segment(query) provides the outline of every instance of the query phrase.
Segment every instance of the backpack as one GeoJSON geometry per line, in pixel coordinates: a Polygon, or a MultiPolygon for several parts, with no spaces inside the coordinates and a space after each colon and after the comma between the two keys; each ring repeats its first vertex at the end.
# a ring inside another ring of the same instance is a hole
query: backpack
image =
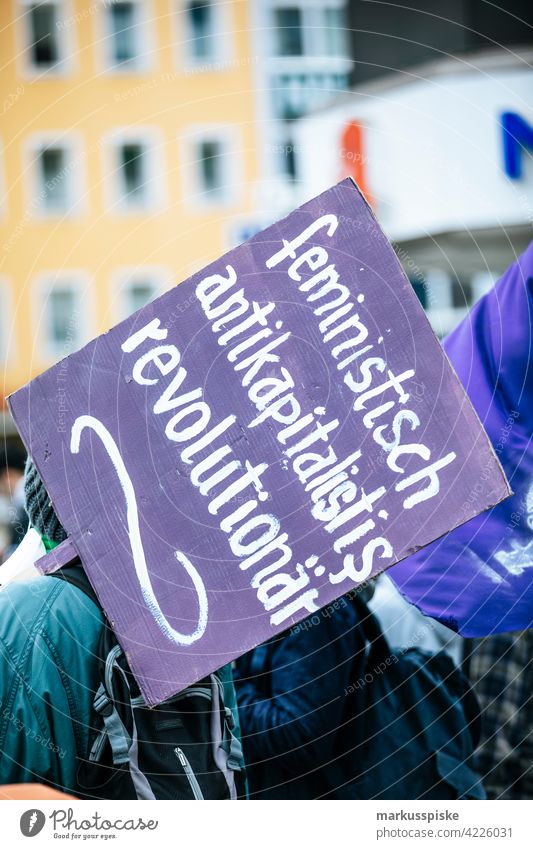
{"type": "MultiPolygon", "coordinates": [[[[155,707],[147,707],[114,634],[105,619],[97,651],[98,681],[94,696],[89,757],[80,760],[78,772],[78,790],[82,799],[235,799],[245,795],[245,779],[241,744],[235,734],[233,713],[224,703],[224,687],[219,673],[214,673],[155,707]]],[[[80,562],[58,570],[50,575],[74,584],[101,607],[80,562]]]]}
{"type": "Polygon", "coordinates": [[[343,799],[388,799],[392,800],[445,799],[485,799],[485,794],[479,777],[472,769],[471,760],[480,736],[480,709],[468,681],[444,651],[433,654],[416,649],[391,650],[377,620],[360,598],[352,596],[366,644],[363,673],[347,687],[346,707],[342,724],[337,734],[338,746],[335,759],[330,765],[329,782],[332,788],[324,797],[343,799]]]}

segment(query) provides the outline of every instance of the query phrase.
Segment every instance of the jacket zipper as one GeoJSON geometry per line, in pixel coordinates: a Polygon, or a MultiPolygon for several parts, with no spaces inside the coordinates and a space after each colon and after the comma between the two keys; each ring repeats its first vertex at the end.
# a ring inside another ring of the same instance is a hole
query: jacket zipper
{"type": "Polygon", "coordinates": [[[181,748],[177,747],[173,750],[182,766],[189,783],[191,789],[194,796],[195,800],[205,800],[197,779],[191,766],[190,763],[181,748]]]}

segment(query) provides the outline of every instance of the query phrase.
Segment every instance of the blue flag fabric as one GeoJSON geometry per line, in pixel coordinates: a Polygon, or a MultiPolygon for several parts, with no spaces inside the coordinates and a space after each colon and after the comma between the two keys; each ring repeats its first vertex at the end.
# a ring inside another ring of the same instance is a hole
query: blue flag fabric
{"type": "MultiPolygon", "coordinates": [[[[424,612],[466,636],[475,637],[533,627],[533,247],[532,243],[519,260],[511,266],[488,294],[480,300],[457,328],[445,340],[444,347],[490,438],[497,456],[505,470],[514,495],[393,567],[388,572],[402,594],[424,612]]],[[[474,486],[465,505],[475,502],[477,494],[474,486]]]]}

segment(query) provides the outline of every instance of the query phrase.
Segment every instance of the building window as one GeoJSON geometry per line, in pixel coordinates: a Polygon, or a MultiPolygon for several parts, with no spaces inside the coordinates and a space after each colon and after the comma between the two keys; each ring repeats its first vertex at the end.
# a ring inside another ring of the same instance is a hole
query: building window
{"type": "Polygon", "coordinates": [[[125,212],[154,211],[160,203],[162,192],[161,174],[163,169],[160,165],[162,153],[162,145],[152,132],[141,133],[128,131],[113,134],[111,141],[112,160],[111,164],[113,192],[109,202],[115,210],[125,212]]]}
{"type": "Polygon", "coordinates": [[[90,291],[85,278],[78,272],[61,272],[43,275],[38,281],[39,296],[36,301],[36,315],[41,337],[41,347],[46,358],[57,359],[64,357],[80,348],[87,341],[89,320],[87,304],[83,296],[84,291],[90,291]]]}
{"type": "Polygon", "coordinates": [[[224,173],[224,165],[225,145],[222,140],[214,138],[206,138],[198,141],[197,146],[197,165],[198,187],[200,192],[207,201],[222,200],[227,190],[226,175],[224,173]]]}
{"type": "Polygon", "coordinates": [[[223,165],[224,145],[220,140],[214,139],[204,139],[198,143],[198,171],[200,191],[215,199],[223,195],[225,187],[225,181],[223,171],[223,165]]]}
{"type": "Polygon", "coordinates": [[[339,7],[326,8],[322,10],[323,20],[323,27],[319,28],[322,36],[322,48],[325,55],[332,56],[347,56],[349,53],[346,22],[346,11],[344,6],[337,6],[339,7]]]}
{"type": "Polygon", "coordinates": [[[454,277],[452,281],[452,306],[456,309],[462,309],[470,307],[473,301],[473,294],[471,284],[469,280],[454,277]]]}
{"type": "Polygon", "coordinates": [[[78,139],[73,137],[66,140],[57,141],[51,136],[45,134],[30,138],[29,145],[31,167],[28,172],[33,176],[28,198],[30,207],[41,217],[69,215],[79,211],[84,200],[84,170],[81,145],[78,139]]]}
{"type": "Polygon", "coordinates": [[[144,205],[146,200],[147,185],[146,162],[146,147],[142,144],[133,142],[124,144],[118,147],[119,163],[119,170],[122,193],[128,204],[133,205],[137,204],[144,205]]]}
{"type": "Polygon", "coordinates": [[[427,309],[429,305],[428,300],[428,290],[426,281],[419,277],[414,278],[409,278],[414,291],[420,303],[424,309],[427,309]]]}
{"type": "Polygon", "coordinates": [[[274,22],[276,34],[276,39],[277,55],[282,56],[300,56],[304,53],[303,41],[302,18],[302,10],[297,7],[285,7],[274,9],[274,22]]]}
{"type": "Polygon", "coordinates": [[[276,174],[282,177],[288,182],[293,183],[298,180],[298,168],[297,145],[294,140],[293,132],[291,132],[292,126],[288,123],[284,123],[275,128],[277,131],[272,133],[272,150],[274,154],[274,164],[276,174]]]}
{"type": "Polygon", "coordinates": [[[168,287],[169,275],[165,269],[153,266],[147,267],[136,267],[120,269],[112,280],[114,311],[117,322],[123,320],[144,307],[160,295],[168,287]]]}
{"type": "Polygon", "coordinates": [[[129,71],[144,70],[148,64],[151,50],[146,38],[148,23],[139,0],[104,0],[105,4],[103,10],[105,17],[104,45],[106,52],[106,61],[108,66],[114,70],[129,71]]]}
{"type": "Polygon", "coordinates": [[[27,69],[33,73],[59,72],[66,69],[66,64],[73,52],[70,42],[71,36],[70,29],[62,25],[66,19],[65,10],[65,0],[19,0],[21,11],[20,19],[24,37],[24,59],[27,69]]]}
{"type": "Polygon", "coordinates": [[[348,73],[328,73],[318,72],[316,73],[296,73],[276,74],[271,77],[271,85],[272,107],[275,118],[287,121],[293,121],[313,110],[323,107],[334,97],[336,92],[346,90],[348,86],[348,73]]]}
{"type": "Polygon", "coordinates": [[[66,171],[67,154],[64,148],[58,147],[49,147],[43,149],[38,156],[39,181],[41,189],[42,206],[44,210],[51,212],[64,212],[68,207],[68,179],[66,171]]]}
{"type": "Polygon", "coordinates": [[[194,2],[187,2],[185,11],[186,17],[187,43],[189,58],[194,62],[216,58],[217,54],[215,26],[215,15],[212,2],[208,0],[194,0],[194,2]]]}
{"type": "Polygon", "coordinates": [[[239,188],[239,174],[237,138],[232,128],[212,127],[193,132],[187,140],[188,149],[185,160],[189,167],[185,176],[188,199],[192,199],[193,203],[203,205],[220,205],[234,202],[239,188]]]}
{"type": "Polygon", "coordinates": [[[35,3],[30,6],[28,11],[30,34],[30,51],[32,64],[37,68],[47,69],[56,65],[59,59],[59,46],[57,34],[57,9],[55,3],[35,3]]]}
{"type": "Polygon", "coordinates": [[[78,318],[77,303],[77,295],[72,289],[63,286],[52,291],[49,296],[47,308],[47,332],[48,338],[53,348],[59,350],[68,348],[75,334],[75,326],[78,318]]]}
{"type": "Polygon", "coordinates": [[[141,309],[153,300],[156,295],[156,286],[148,280],[133,280],[127,290],[127,316],[141,309]]]}
{"type": "Polygon", "coordinates": [[[276,4],[272,9],[272,27],[273,31],[272,46],[273,54],[278,57],[311,56],[348,57],[348,51],[345,8],[345,4],[341,2],[333,3],[324,3],[276,4]]]}

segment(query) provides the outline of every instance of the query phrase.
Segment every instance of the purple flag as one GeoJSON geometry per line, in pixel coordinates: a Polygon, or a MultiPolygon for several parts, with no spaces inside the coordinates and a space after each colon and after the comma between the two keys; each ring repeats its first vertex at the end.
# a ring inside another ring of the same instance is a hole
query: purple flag
{"type": "Polygon", "coordinates": [[[148,703],[157,703],[315,611],[508,495],[508,485],[494,452],[393,251],[354,184],[348,179],[224,256],[12,395],[10,405],[23,439],[123,648],[148,703]],[[460,509],[480,480],[477,499],[460,509]]]}
{"type": "MultiPolygon", "coordinates": [[[[455,331],[445,340],[444,347],[489,436],[515,495],[462,526],[391,569],[389,574],[403,594],[424,612],[466,635],[472,637],[533,627],[533,250],[533,242],[520,259],[512,265],[489,293],[479,301],[455,331]]],[[[482,491],[482,476],[460,508],[468,512],[482,491]]]]}

